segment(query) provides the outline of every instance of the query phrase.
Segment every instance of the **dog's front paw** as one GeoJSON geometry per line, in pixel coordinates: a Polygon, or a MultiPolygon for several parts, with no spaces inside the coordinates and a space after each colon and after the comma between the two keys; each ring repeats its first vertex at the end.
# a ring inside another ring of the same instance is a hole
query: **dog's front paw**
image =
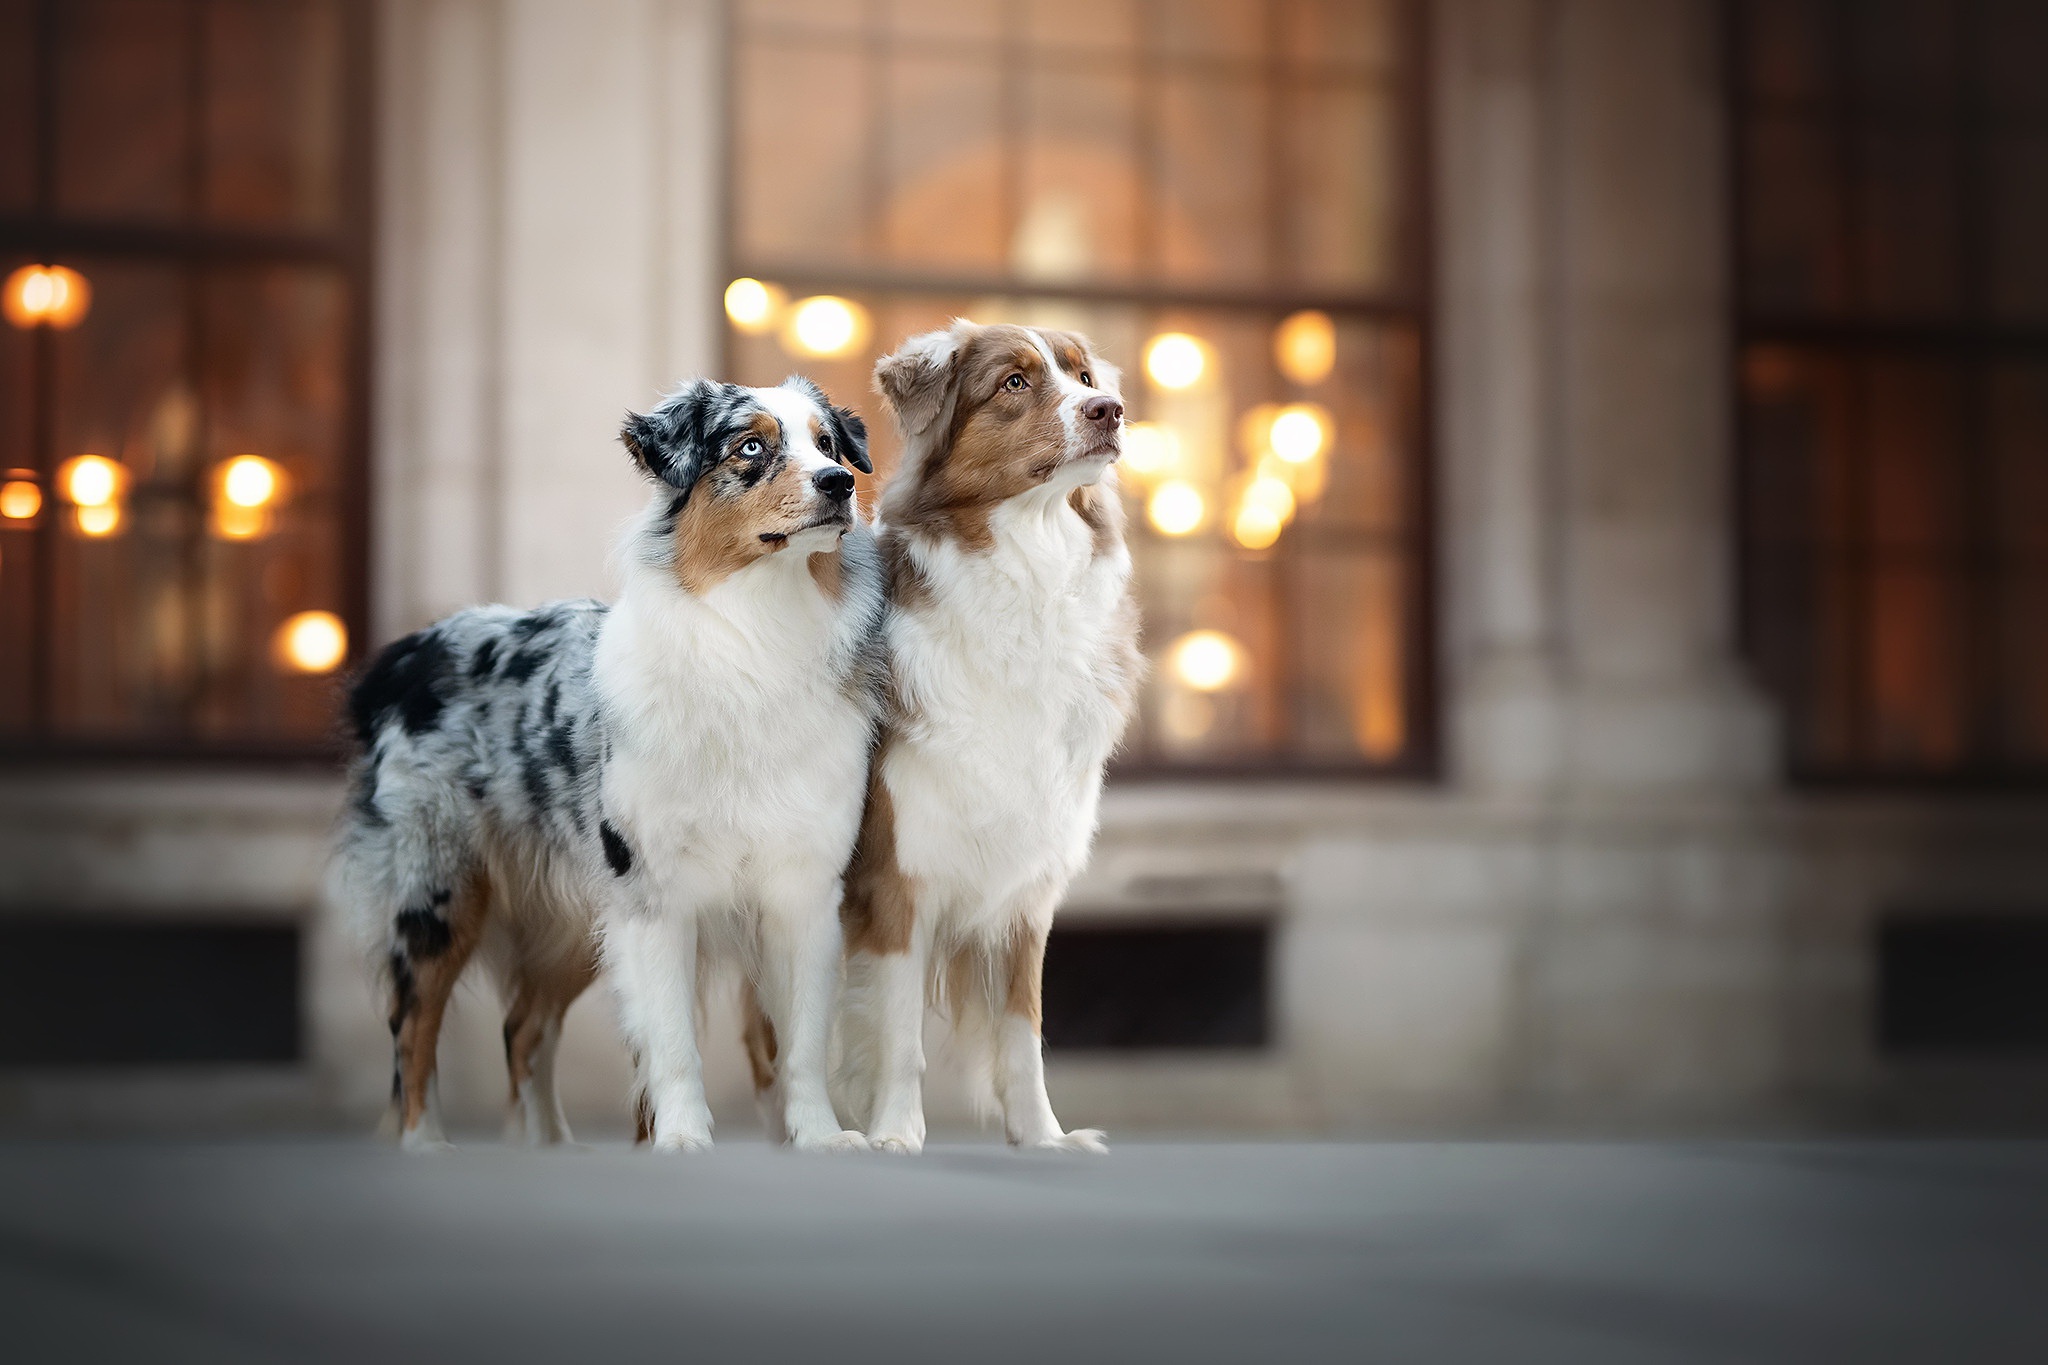
{"type": "Polygon", "coordinates": [[[907,1134],[877,1135],[869,1135],[867,1140],[872,1150],[893,1155],[916,1155],[920,1153],[923,1143],[921,1138],[907,1134]]]}
{"type": "Polygon", "coordinates": [[[663,1154],[693,1154],[711,1151],[713,1144],[710,1134],[687,1132],[656,1136],[651,1145],[655,1152],[663,1154]]]}
{"type": "Polygon", "coordinates": [[[1084,1128],[1060,1134],[1026,1145],[1029,1150],[1060,1152],[1075,1152],[1106,1156],[1109,1150],[1104,1133],[1100,1129],[1084,1128]]]}
{"type": "Polygon", "coordinates": [[[796,1151],[810,1153],[842,1153],[865,1152],[871,1149],[869,1140],[864,1133],[854,1130],[839,1131],[793,1138],[789,1145],[796,1151]]]}

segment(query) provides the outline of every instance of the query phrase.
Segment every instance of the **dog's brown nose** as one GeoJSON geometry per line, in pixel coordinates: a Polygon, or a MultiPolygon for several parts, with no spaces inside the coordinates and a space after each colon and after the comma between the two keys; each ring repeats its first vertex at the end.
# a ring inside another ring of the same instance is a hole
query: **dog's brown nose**
{"type": "Polygon", "coordinates": [[[1081,409],[1081,415],[1085,420],[1113,428],[1123,420],[1124,406],[1115,399],[1099,395],[1086,400],[1081,409]]]}

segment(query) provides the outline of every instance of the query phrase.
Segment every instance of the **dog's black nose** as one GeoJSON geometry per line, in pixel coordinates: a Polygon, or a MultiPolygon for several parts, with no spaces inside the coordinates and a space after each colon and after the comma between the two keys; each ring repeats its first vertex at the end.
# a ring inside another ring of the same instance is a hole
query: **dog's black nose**
{"type": "Polygon", "coordinates": [[[1124,408],[1120,401],[1104,396],[1097,396],[1086,400],[1081,409],[1081,415],[1085,420],[1113,428],[1123,420],[1124,408]]]}
{"type": "Polygon", "coordinates": [[[813,482],[818,491],[828,497],[843,500],[851,497],[855,487],[854,477],[848,470],[837,467],[819,470],[814,476],[813,482]]]}

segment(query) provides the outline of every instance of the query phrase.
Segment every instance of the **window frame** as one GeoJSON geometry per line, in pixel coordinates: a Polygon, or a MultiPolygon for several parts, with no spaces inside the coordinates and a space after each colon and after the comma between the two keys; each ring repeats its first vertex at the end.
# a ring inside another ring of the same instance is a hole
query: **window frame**
{"type": "MultiPolygon", "coordinates": [[[[737,0],[720,4],[716,44],[721,56],[716,170],[719,201],[715,231],[719,274],[713,296],[730,280],[744,276],[771,280],[794,291],[922,296],[994,296],[1159,309],[1214,308],[1287,314],[1302,309],[1401,326],[1413,332],[1416,348],[1416,386],[1412,461],[1408,461],[1400,564],[1404,573],[1401,687],[1410,740],[1398,759],[1304,762],[1275,757],[1186,761],[1112,759],[1109,776],[1116,781],[1433,782],[1442,778],[1437,500],[1434,397],[1434,181],[1430,6],[1423,0],[1391,0],[1401,11],[1406,42],[1390,86],[1406,119],[1404,204],[1398,227],[1409,264],[1407,288],[1381,292],[1290,286],[1199,286],[1138,278],[1050,282],[1001,273],[931,272],[865,265],[834,269],[744,256],[737,248],[738,186],[733,143],[740,125],[736,72],[741,40],[737,0]]],[[[859,40],[870,59],[894,52],[898,45],[870,8],[859,40]]],[[[1021,41],[1000,44],[999,78],[1013,90],[1026,59],[1021,41]]],[[[721,371],[731,374],[737,365],[734,333],[721,312],[714,314],[721,371]]],[[[1018,138],[1016,99],[1003,99],[998,138],[1018,138]]],[[[1269,77],[1283,65],[1277,55],[1266,62],[1269,77]]],[[[867,146],[871,177],[876,148],[867,146]]]]}
{"type": "MultiPolygon", "coordinates": [[[[1988,605],[2000,594],[1995,554],[1982,521],[1991,460],[1987,430],[1992,366],[2001,359],[2048,359],[2048,322],[2017,323],[1992,317],[1980,250],[1988,230],[1982,210],[1989,190],[1987,115],[1985,93],[1970,82],[1969,65],[1980,8],[1967,0],[1958,19],[1963,68],[1948,116],[1957,138],[1957,241],[1959,302],[1949,319],[1888,318],[1855,300],[1834,309],[1768,311],[1751,305],[1749,126],[1755,114],[1774,105],[1751,84],[1749,8],[1758,0],[1722,0],[1720,20],[1721,87],[1723,106],[1728,341],[1725,395],[1731,417],[1727,476],[1736,538],[1731,568],[1739,651],[1786,722],[1779,752],[1780,772],[1794,786],[1815,790],[2037,792],[2048,784],[2048,761],[2030,767],[2000,760],[1996,750],[1971,741],[1957,764],[1945,770],[1907,768],[1859,753],[1839,762],[1816,762],[1798,753],[1792,723],[1803,703],[1771,679],[1759,601],[1771,585],[1763,563],[1773,546],[1757,525],[1753,463],[1756,433],[1744,381],[1744,361],[1755,347],[1779,346],[1858,366],[1882,359],[1944,362],[1957,366],[1965,400],[1957,443],[1971,519],[1969,539],[1957,556],[1966,569],[1967,724],[1976,726],[1997,701],[1981,668],[1995,654],[1998,623],[1988,605]]],[[[1846,623],[1857,664],[1845,719],[1853,744],[1865,742],[1870,722],[1866,611],[1871,591],[1870,548],[1855,549],[1851,585],[1857,606],[1846,623]]],[[[1832,167],[1854,170],[1856,138],[1870,126],[1851,74],[1837,68],[1833,91],[1819,109],[1832,167]]],[[[1843,204],[1828,230],[1853,285],[1864,277],[1856,252],[1863,230],[1845,181],[1843,204]]],[[[1854,0],[1824,0],[1832,42],[1826,58],[1840,68],[1852,60],[1844,34],[1853,22],[1854,0]]],[[[1851,462],[1860,506],[1872,476],[1868,461],[1851,462]]],[[[1809,637],[1828,623],[1816,614],[1797,622],[1809,637]]],[[[1870,379],[1861,373],[1851,380],[1858,400],[1869,391],[1870,379]]]]}
{"type": "MultiPolygon", "coordinates": [[[[26,214],[0,213],[0,251],[57,261],[79,254],[143,261],[188,271],[208,265],[324,265],[333,270],[349,313],[343,349],[343,426],[337,444],[339,614],[348,632],[348,655],[329,677],[341,680],[364,656],[369,630],[369,511],[372,497],[370,455],[373,361],[376,6],[351,2],[338,5],[341,51],[337,217],[331,229],[221,227],[198,221],[159,224],[62,216],[54,209],[57,166],[56,71],[60,55],[59,0],[38,0],[34,8],[35,130],[33,145],[36,206],[26,214]]],[[[35,594],[30,650],[35,660],[29,733],[0,738],[0,768],[66,762],[220,763],[277,766],[333,763],[344,751],[338,726],[322,737],[296,740],[213,738],[167,733],[106,738],[52,736],[46,731],[55,622],[51,599],[54,522],[47,519],[34,536],[35,594]]],[[[30,331],[30,451],[40,485],[52,490],[58,464],[51,378],[56,340],[50,328],[30,331]]],[[[185,93],[197,118],[208,92],[202,80],[193,79],[185,93]]],[[[195,28],[204,22],[203,0],[194,0],[188,22],[195,28]]],[[[195,155],[186,174],[200,176],[204,162],[195,155]]]]}

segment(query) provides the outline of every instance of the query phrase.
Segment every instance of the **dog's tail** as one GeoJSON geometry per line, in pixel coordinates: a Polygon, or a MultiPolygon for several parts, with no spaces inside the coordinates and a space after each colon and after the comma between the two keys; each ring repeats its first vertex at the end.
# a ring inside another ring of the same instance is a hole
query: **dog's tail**
{"type": "Polygon", "coordinates": [[[348,803],[342,814],[328,880],[329,897],[346,918],[363,948],[372,955],[390,990],[391,1029],[396,1039],[414,1003],[414,987],[425,965],[445,959],[459,941],[474,942],[457,917],[482,909],[465,893],[481,869],[475,802],[463,788],[464,750],[457,738],[418,723],[419,708],[407,709],[407,698],[439,681],[418,666],[435,648],[425,632],[394,643],[374,661],[350,694],[360,751],[351,769],[348,803]]]}

